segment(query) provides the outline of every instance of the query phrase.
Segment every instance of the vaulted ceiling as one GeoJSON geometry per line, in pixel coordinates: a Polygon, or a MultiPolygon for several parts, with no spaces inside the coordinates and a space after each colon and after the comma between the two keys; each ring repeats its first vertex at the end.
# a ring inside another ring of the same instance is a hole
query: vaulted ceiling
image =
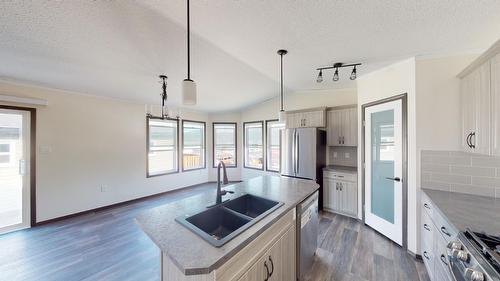
{"type": "MultiPolygon", "coordinates": [[[[204,111],[223,111],[239,109],[278,95],[279,58],[275,51],[285,47],[290,52],[285,58],[285,81],[288,91],[304,91],[316,89],[353,87],[353,82],[348,80],[349,70],[345,69],[341,75],[341,82],[331,82],[331,73],[325,73],[325,81],[317,85],[315,68],[337,62],[362,62],[363,66],[357,71],[360,75],[374,70],[396,60],[419,55],[429,56],[476,52],[482,51],[500,37],[500,0],[358,0],[352,1],[314,0],[191,0],[192,29],[192,77],[198,84],[198,104],[193,108],[204,111]]],[[[99,1],[20,1],[0,2],[0,78],[97,95],[154,103],[159,101],[160,86],[157,75],[164,73],[169,76],[169,103],[179,105],[181,100],[180,87],[186,73],[186,50],[185,11],[185,0],[99,1]]]]}

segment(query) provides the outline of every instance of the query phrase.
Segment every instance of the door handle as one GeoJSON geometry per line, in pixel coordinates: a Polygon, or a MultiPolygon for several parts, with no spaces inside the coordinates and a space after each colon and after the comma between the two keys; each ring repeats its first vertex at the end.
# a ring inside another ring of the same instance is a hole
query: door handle
{"type": "Polygon", "coordinates": [[[386,177],[386,179],[391,180],[398,182],[401,182],[401,179],[399,177],[389,178],[391,177],[386,177]]]}
{"type": "Polygon", "coordinates": [[[264,280],[264,281],[268,281],[270,276],[269,269],[267,265],[267,261],[264,261],[264,266],[266,270],[266,276],[264,280]]]}
{"type": "Polygon", "coordinates": [[[273,275],[274,271],[274,266],[271,256],[268,257],[270,258],[268,258],[271,264],[271,271],[269,275],[271,277],[273,275]]]}
{"type": "Polygon", "coordinates": [[[297,175],[299,173],[300,165],[299,163],[300,159],[299,155],[300,151],[299,152],[300,141],[299,134],[297,134],[297,138],[296,149],[297,150],[296,157],[296,171],[297,175]]]}

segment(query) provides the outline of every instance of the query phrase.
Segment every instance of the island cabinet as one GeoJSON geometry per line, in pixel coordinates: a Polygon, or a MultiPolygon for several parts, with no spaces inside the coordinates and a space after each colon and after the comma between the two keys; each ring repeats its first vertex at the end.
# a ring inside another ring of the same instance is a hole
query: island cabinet
{"type": "Polygon", "coordinates": [[[197,275],[184,275],[170,259],[167,254],[162,253],[162,280],[175,281],[265,281],[285,281],[296,280],[296,213],[295,208],[288,212],[220,266],[209,273],[197,275]]]}

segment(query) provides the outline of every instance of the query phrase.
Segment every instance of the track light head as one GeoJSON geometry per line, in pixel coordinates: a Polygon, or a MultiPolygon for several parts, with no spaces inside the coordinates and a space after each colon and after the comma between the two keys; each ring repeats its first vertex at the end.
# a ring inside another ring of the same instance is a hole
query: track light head
{"type": "Polygon", "coordinates": [[[337,67],[334,73],[333,78],[332,80],[336,82],[340,80],[339,79],[338,69],[337,67]]]}
{"type": "Polygon", "coordinates": [[[356,67],[355,65],[350,76],[350,80],[355,80],[357,77],[356,67]]]}
{"type": "Polygon", "coordinates": [[[316,83],[321,83],[323,80],[323,76],[322,71],[321,69],[319,73],[316,81],[318,82],[316,83]]]}

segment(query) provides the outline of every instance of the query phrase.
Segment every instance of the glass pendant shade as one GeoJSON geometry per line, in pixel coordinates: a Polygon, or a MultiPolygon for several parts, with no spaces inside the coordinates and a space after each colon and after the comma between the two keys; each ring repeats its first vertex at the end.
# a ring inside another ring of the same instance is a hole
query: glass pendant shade
{"type": "Polygon", "coordinates": [[[279,114],[279,122],[283,124],[287,123],[286,122],[287,117],[287,113],[284,111],[280,111],[279,114]]]}
{"type": "Polygon", "coordinates": [[[183,104],[186,105],[196,105],[197,99],[197,93],[196,84],[193,80],[185,79],[184,79],[182,83],[182,92],[183,104]]]}

